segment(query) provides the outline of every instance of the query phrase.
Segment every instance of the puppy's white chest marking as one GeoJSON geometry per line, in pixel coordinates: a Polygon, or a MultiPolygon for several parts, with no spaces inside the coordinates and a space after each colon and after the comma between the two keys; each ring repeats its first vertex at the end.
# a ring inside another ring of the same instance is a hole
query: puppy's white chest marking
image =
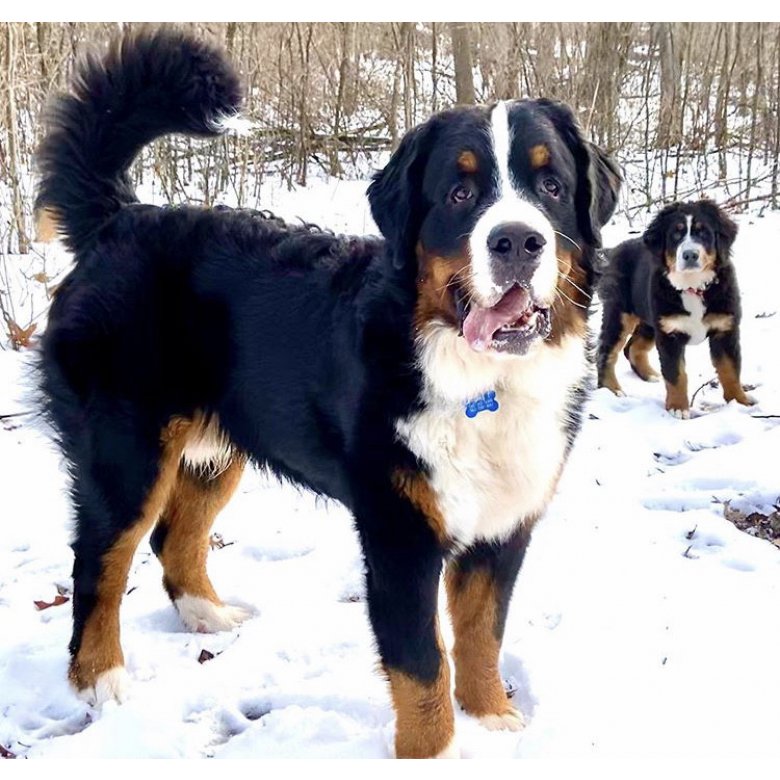
{"type": "Polygon", "coordinates": [[[661,326],[665,333],[681,332],[689,336],[689,344],[698,344],[704,341],[708,334],[708,328],[704,320],[706,311],[702,297],[694,293],[682,292],[681,297],[682,303],[689,315],[677,315],[661,318],[661,326]]]}
{"type": "Polygon", "coordinates": [[[585,374],[583,342],[571,336],[562,346],[540,345],[533,355],[523,359],[510,359],[475,353],[451,331],[441,330],[425,340],[420,357],[427,381],[425,410],[396,424],[400,439],[430,468],[430,481],[450,539],[464,546],[474,541],[507,538],[523,521],[537,519],[552,497],[566,454],[565,416],[571,389],[585,374]],[[472,383],[472,394],[465,393],[465,400],[495,388],[500,406],[498,412],[484,412],[471,419],[465,415],[464,394],[453,398],[450,393],[465,390],[442,381],[451,372],[460,374],[461,382],[472,383]]]}

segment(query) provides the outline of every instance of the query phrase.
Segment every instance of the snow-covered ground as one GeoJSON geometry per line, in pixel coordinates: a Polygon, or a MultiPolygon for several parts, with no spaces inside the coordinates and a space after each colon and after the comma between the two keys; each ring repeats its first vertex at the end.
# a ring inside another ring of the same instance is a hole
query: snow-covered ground
{"type": "MultiPolygon", "coordinates": [[[[780,495],[780,420],[756,415],[780,414],[779,214],[762,217],[742,216],[734,256],[744,296],[743,379],[760,403],[751,409],[723,404],[718,388],[704,387],[696,397],[693,420],[676,420],[663,411],[663,386],[641,383],[621,357],[617,370],[627,398],[598,390],[589,403],[587,420],[549,513],[536,529],[509,614],[501,669],[529,725],[521,734],[487,732],[459,712],[456,726],[464,757],[780,757],[780,678],[775,667],[780,641],[780,549],[739,531],[724,516],[724,506],[768,513],[780,495]]],[[[132,686],[128,702],[94,711],[75,697],[66,682],[70,603],[37,610],[34,601],[50,602],[70,589],[69,511],[64,470],[54,449],[28,416],[0,420],[0,748],[27,757],[385,757],[392,753],[393,713],[385,684],[378,674],[364,598],[359,548],[346,511],[250,472],[214,527],[227,545],[210,553],[209,570],[223,599],[249,608],[254,616],[233,632],[214,635],[186,634],[160,584],[161,570],[146,541],[136,555],[122,611],[123,644],[132,686]],[[199,664],[203,649],[215,656],[199,664]]],[[[338,230],[374,230],[363,199],[365,182],[315,182],[304,192],[267,187],[262,205],[290,218],[300,216],[338,230]]],[[[0,350],[0,416],[24,410],[24,356],[0,350]]],[[[704,345],[687,350],[691,393],[715,376],[704,345]]],[[[622,221],[605,228],[605,244],[613,245],[628,235],[622,221]]],[[[63,258],[54,247],[38,247],[55,267],[63,258]]]]}

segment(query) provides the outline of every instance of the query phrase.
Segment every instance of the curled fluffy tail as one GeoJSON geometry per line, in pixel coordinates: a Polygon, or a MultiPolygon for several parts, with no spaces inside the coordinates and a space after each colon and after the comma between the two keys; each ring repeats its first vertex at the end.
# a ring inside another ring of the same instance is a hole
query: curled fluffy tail
{"type": "Polygon", "coordinates": [[[98,229],[124,205],[137,201],[126,171],[143,146],[166,133],[182,133],[205,136],[220,134],[219,120],[236,113],[241,103],[241,83],[223,52],[183,32],[171,29],[131,34],[114,42],[104,57],[88,56],[75,71],[72,94],[59,97],[48,112],[46,134],[36,157],[40,176],[36,207],[52,210],[67,244],[77,255],[88,249],[98,229]]]}

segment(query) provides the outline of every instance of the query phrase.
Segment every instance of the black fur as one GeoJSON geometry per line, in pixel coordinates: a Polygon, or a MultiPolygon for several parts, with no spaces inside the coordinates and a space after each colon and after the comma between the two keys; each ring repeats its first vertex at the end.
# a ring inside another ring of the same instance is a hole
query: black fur
{"type": "Polygon", "coordinates": [[[64,95],[51,105],[47,119],[49,130],[36,156],[40,177],[36,208],[49,207],[57,213],[68,248],[78,252],[86,248],[102,224],[122,207],[137,200],[125,172],[140,150],[155,138],[171,132],[205,136],[218,135],[213,121],[237,113],[241,103],[240,83],[230,64],[221,54],[204,43],[175,30],[163,29],[155,32],[142,32],[116,40],[102,60],[91,54],[76,68],[72,95],[64,95]]]}

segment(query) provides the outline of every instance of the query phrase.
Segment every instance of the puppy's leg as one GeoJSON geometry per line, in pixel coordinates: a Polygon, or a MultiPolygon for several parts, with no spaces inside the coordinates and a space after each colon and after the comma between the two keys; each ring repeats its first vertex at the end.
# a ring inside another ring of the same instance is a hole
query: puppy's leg
{"type": "Polygon", "coordinates": [[[525,725],[521,713],[509,703],[499,673],[499,655],[508,607],[516,577],[524,557],[529,537],[528,531],[521,527],[507,542],[497,543],[478,542],[448,564],[446,575],[446,585],[455,638],[453,653],[455,664],[455,697],[466,712],[478,718],[489,729],[519,730],[525,725]]]}
{"type": "Polygon", "coordinates": [[[216,516],[226,504],[238,485],[244,466],[244,459],[235,455],[227,467],[216,475],[184,462],[180,464],[176,481],[164,510],[151,537],[152,548],[162,563],[164,571],[163,584],[186,626],[192,631],[207,632],[230,630],[249,615],[244,609],[223,604],[217,595],[207,574],[206,566],[209,549],[209,533],[216,516]]]}
{"type": "Polygon", "coordinates": [[[79,693],[94,705],[111,699],[122,700],[124,685],[124,661],[120,641],[119,612],[133,555],[140,540],[156,520],[172,488],[183,446],[182,423],[177,422],[166,429],[161,442],[157,436],[144,441],[138,433],[145,425],[129,420],[123,425],[110,418],[83,435],[89,440],[88,457],[74,458],[74,497],[77,513],[77,528],[74,553],[73,635],[69,646],[71,655],[69,678],[79,693]]]}
{"type": "Polygon", "coordinates": [[[711,359],[718,376],[726,402],[734,400],[743,405],[753,405],[756,401],[746,394],[740,381],[741,357],[738,326],[735,325],[733,329],[726,331],[711,331],[709,335],[709,344],[711,359]]]}
{"type": "Polygon", "coordinates": [[[645,381],[654,382],[659,380],[659,374],[650,364],[648,355],[655,345],[655,333],[653,327],[641,321],[634,331],[623,353],[629,361],[634,372],[645,381]]]}
{"type": "Polygon", "coordinates": [[[662,373],[666,386],[666,408],[673,416],[683,419],[689,418],[690,410],[684,354],[687,337],[677,333],[667,334],[657,331],[657,343],[662,373]]]}
{"type": "Polygon", "coordinates": [[[370,500],[362,501],[355,514],[365,558],[368,609],[383,668],[389,680],[396,717],[395,750],[398,758],[457,757],[454,742],[454,716],[450,692],[450,671],[439,630],[437,607],[438,588],[443,558],[443,549],[435,531],[424,514],[391,488],[376,490],[370,500]]]}
{"type": "Polygon", "coordinates": [[[624,395],[615,373],[615,364],[619,354],[627,339],[639,322],[638,317],[622,312],[612,304],[605,303],[598,353],[598,386],[608,388],[617,395],[624,395]]]}

